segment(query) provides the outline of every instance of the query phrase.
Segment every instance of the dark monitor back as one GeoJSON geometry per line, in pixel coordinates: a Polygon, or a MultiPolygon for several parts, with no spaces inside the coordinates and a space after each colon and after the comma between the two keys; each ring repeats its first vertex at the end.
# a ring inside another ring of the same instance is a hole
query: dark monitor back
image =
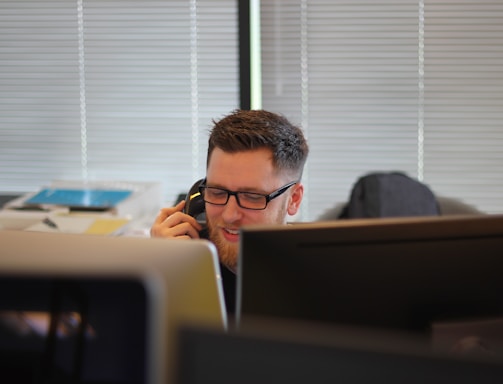
{"type": "Polygon", "coordinates": [[[248,228],[242,229],[237,299],[237,324],[248,316],[263,316],[394,329],[417,332],[434,338],[436,342],[453,345],[465,336],[475,334],[488,340],[503,339],[503,280],[500,275],[503,268],[503,216],[473,216],[469,217],[434,217],[358,220],[248,228]]]}
{"type": "Polygon", "coordinates": [[[18,383],[92,383],[139,384],[147,383],[147,316],[148,298],[143,284],[137,279],[111,277],[91,278],[32,277],[10,276],[0,276],[0,361],[0,371],[3,377],[18,383]]]}
{"type": "Polygon", "coordinates": [[[282,322],[274,323],[261,321],[247,324],[245,329],[225,333],[205,328],[185,328],[180,331],[178,346],[177,384],[253,384],[257,383],[268,384],[285,383],[294,384],[317,383],[371,384],[378,383],[394,384],[413,383],[443,384],[447,383],[468,384],[490,384],[501,383],[503,379],[503,364],[487,359],[479,359],[430,353],[415,339],[394,338],[392,334],[380,334],[348,329],[313,327],[282,322]]]}

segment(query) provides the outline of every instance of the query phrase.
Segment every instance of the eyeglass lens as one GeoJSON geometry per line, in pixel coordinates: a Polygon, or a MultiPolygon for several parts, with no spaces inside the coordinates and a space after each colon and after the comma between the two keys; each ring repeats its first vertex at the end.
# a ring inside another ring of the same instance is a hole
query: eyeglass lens
{"type": "Polygon", "coordinates": [[[264,195],[254,193],[246,192],[233,192],[222,189],[210,187],[205,187],[203,195],[205,201],[211,204],[219,205],[223,205],[227,204],[230,195],[234,195],[237,199],[238,205],[243,208],[254,209],[264,209],[267,204],[267,197],[264,195]]]}

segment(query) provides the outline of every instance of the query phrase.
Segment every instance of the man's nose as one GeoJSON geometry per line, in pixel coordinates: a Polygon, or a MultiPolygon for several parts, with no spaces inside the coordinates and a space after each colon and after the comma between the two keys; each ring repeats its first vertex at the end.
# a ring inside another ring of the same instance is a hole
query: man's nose
{"type": "Polygon", "coordinates": [[[222,215],[225,221],[228,222],[232,222],[237,220],[240,216],[241,212],[241,208],[238,203],[237,198],[235,195],[230,195],[227,203],[224,207],[224,210],[222,215]]]}

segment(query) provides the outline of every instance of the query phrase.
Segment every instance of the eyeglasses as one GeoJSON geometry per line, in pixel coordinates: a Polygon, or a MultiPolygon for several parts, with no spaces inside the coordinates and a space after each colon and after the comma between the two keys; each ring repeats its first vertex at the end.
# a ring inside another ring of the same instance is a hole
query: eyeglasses
{"type": "Polygon", "coordinates": [[[199,186],[199,190],[205,202],[214,205],[223,206],[227,204],[230,196],[235,196],[238,205],[242,208],[253,210],[264,210],[270,201],[278,197],[287,191],[289,188],[298,183],[297,181],[293,181],[283,186],[267,195],[263,194],[248,192],[236,192],[221,188],[209,187],[205,185],[206,181],[205,179],[204,182],[199,186]]]}

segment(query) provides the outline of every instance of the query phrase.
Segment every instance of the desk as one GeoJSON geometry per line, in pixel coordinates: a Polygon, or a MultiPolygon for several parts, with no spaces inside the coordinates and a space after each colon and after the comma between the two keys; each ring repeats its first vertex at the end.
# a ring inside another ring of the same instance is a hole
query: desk
{"type": "Polygon", "coordinates": [[[62,205],[46,204],[37,206],[24,203],[33,196],[38,192],[21,194],[6,194],[0,195],[0,229],[6,229],[53,232],[113,235],[119,235],[139,237],[148,237],[150,228],[162,204],[161,183],[153,182],[103,181],[102,182],[62,181],[55,180],[49,186],[42,189],[79,191],[84,189],[110,191],[131,190],[131,195],[115,204],[107,210],[96,210],[73,208],[62,205]]]}

